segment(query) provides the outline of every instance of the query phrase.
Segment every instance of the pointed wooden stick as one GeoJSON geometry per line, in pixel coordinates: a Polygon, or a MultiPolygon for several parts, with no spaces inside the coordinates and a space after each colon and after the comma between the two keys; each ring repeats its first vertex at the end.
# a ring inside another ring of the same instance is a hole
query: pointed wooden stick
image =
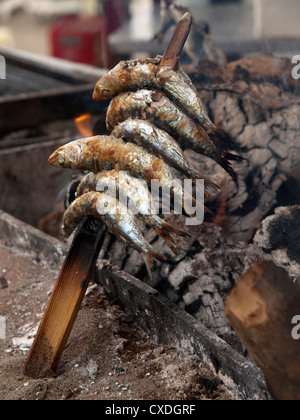
{"type": "Polygon", "coordinates": [[[192,15],[188,12],[184,14],[184,15],[178,23],[172,38],[165,52],[161,62],[159,66],[162,67],[167,67],[174,70],[179,63],[181,54],[185,44],[190,32],[192,23],[192,15]]]}
{"type": "Polygon", "coordinates": [[[96,263],[105,235],[106,228],[97,224],[89,219],[85,219],[74,239],[59,275],[47,307],[25,365],[24,373],[29,376],[35,378],[40,378],[54,372],[57,367],[66,344],[71,332],[87,288],[95,267],[96,263]]]}

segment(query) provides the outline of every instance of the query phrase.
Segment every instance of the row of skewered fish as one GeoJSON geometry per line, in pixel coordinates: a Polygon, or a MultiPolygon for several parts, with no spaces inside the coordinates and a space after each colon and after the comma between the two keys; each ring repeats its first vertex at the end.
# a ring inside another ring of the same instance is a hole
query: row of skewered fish
{"type": "Polygon", "coordinates": [[[239,161],[241,158],[228,152],[231,147],[230,139],[211,122],[199,95],[188,76],[180,70],[160,67],[162,56],[144,61],[136,60],[122,62],[96,83],[93,100],[112,99],[107,112],[107,127],[111,132],[111,136],[98,136],[74,141],[58,149],[49,159],[49,163],[59,167],[90,171],[83,179],[77,190],[77,198],[65,213],[62,232],[65,237],[69,237],[85,216],[93,216],[102,220],[111,232],[129,244],[143,256],[150,275],[153,259],[165,260],[164,256],[154,250],[144,239],[137,222],[137,217],[156,230],[174,252],[176,252],[174,237],[179,236],[186,237],[186,233],[168,224],[153,212],[153,203],[149,188],[153,179],[158,180],[172,191],[175,199],[184,195],[181,183],[177,182],[172,171],[172,167],[180,171],[196,183],[197,179],[205,179],[205,195],[209,187],[219,188],[195,169],[184,157],[183,150],[189,148],[216,161],[236,180],[236,175],[229,161],[239,161]],[[129,210],[124,208],[129,200],[129,210]],[[120,177],[120,172],[126,172],[125,176],[120,177]]]}

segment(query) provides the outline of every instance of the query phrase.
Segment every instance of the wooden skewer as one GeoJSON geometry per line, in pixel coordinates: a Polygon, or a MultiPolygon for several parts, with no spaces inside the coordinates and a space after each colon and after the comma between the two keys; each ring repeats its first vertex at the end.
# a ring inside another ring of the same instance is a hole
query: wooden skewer
{"type": "MultiPolygon", "coordinates": [[[[106,229],[104,226],[99,230],[95,231],[91,228],[92,224],[91,219],[86,219],[74,239],[68,255],[63,265],[39,328],[25,365],[24,373],[29,376],[35,378],[39,378],[55,371],[57,367],[66,344],[71,332],[79,310],[88,285],[96,264],[104,238],[106,229]]],[[[190,13],[186,13],[179,22],[173,36],[161,62],[160,67],[175,68],[179,63],[181,53],[191,28],[192,17],[190,13]]]]}
{"type": "Polygon", "coordinates": [[[184,15],[178,23],[172,38],[165,52],[161,62],[159,66],[162,67],[166,67],[172,69],[176,68],[179,64],[180,60],[180,57],[186,41],[189,35],[191,29],[192,21],[192,15],[188,12],[184,14],[184,15]]]}
{"type": "Polygon", "coordinates": [[[24,373],[29,376],[35,378],[41,378],[55,371],[59,362],[72,329],[94,269],[105,235],[106,228],[98,225],[90,219],[85,219],[74,239],[68,254],[62,267],[39,328],[25,365],[24,373]],[[97,229],[92,228],[97,225],[97,229]]]}

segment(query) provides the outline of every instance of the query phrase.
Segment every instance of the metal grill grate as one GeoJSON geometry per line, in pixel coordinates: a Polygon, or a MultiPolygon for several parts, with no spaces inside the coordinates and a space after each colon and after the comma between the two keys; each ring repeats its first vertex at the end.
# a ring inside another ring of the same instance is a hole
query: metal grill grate
{"type": "Polygon", "coordinates": [[[57,89],[70,87],[71,83],[54,77],[52,75],[42,74],[39,73],[30,69],[25,69],[11,64],[7,64],[6,73],[6,80],[2,80],[0,84],[0,96],[9,96],[16,95],[24,93],[33,93],[52,90],[53,89],[57,89]]]}
{"type": "Polygon", "coordinates": [[[108,106],[104,103],[96,103],[91,100],[95,82],[105,71],[87,66],[83,68],[78,64],[50,58],[31,55],[27,53],[8,50],[0,50],[0,54],[6,59],[6,80],[0,80],[0,138],[7,133],[32,127],[38,127],[42,124],[54,121],[69,119],[73,119],[84,113],[88,113],[100,115],[108,106]]]}

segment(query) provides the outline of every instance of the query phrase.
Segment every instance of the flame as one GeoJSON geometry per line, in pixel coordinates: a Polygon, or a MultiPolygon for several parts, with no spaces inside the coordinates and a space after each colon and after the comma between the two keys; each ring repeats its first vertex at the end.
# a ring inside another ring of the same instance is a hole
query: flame
{"type": "Polygon", "coordinates": [[[78,130],[84,137],[90,137],[94,136],[94,133],[91,127],[91,123],[92,115],[90,114],[83,114],[83,115],[75,119],[75,123],[78,130]]]}

